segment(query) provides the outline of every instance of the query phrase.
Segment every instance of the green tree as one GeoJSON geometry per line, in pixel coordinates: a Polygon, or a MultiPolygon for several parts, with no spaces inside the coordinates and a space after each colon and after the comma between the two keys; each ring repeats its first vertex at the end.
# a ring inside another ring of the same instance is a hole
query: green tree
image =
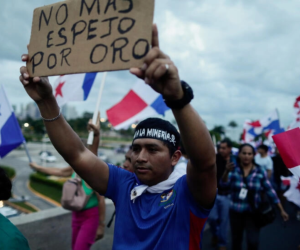
{"type": "Polygon", "coordinates": [[[215,125],[213,129],[211,130],[214,132],[220,135],[224,135],[225,134],[225,130],[224,126],[220,125],[215,125]]]}
{"type": "Polygon", "coordinates": [[[234,121],[233,120],[229,122],[228,126],[232,128],[235,128],[239,125],[234,121]]]}

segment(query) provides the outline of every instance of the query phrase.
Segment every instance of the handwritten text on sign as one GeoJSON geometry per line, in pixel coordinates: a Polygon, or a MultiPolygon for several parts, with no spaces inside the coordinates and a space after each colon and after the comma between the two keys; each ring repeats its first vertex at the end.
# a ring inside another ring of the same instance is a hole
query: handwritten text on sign
{"type": "Polygon", "coordinates": [[[116,70],[127,69],[141,66],[143,59],[149,50],[151,45],[152,26],[154,7],[154,0],[74,0],[70,1],[66,1],[38,8],[34,10],[32,29],[29,50],[30,61],[26,64],[31,76],[45,76],[78,73],[116,70]]]}

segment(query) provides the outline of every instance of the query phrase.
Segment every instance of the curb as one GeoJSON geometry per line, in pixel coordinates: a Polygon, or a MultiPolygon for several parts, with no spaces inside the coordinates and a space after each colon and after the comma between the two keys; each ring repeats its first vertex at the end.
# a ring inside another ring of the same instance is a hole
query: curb
{"type": "Polygon", "coordinates": [[[27,184],[26,183],[28,189],[34,194],[40,198],[45,200],[55,206],[60,207],[61,207],[61,204],[42,194],[36,191],[30,187],[30,181],[28,181],[27,184]]]}
{"type": "Polygon", "coordinates": [[[14,203],[7,201],[3,201],[4,204],[9,206],[23,213],[28,214],[33,213],[33,212],[22,207],[17,205],[14,203]]]}

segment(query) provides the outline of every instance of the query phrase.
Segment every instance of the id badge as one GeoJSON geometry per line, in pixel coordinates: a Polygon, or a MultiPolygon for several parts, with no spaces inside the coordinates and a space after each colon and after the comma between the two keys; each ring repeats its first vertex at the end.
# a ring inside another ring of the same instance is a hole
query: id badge
{"type": "Polygon", "coordinates": [[[239,199],[244,200],[247,196],[248,190],[246,188],[242,188],[239,194],[239,199]]]}

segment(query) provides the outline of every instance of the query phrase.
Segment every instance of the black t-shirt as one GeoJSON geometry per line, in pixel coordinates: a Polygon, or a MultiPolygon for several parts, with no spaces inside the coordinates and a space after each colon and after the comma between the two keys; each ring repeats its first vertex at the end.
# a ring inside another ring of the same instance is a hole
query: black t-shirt
{"type": "Polygon", "coordinates": [[[287,177],[292,175],[287,168],[284,163],[280,155],[276,155],[272,157],[273,163],[273,174],[275,183],[280,184],[281,184],[281,180],[280,176],[283,176],[287,177]]]}

